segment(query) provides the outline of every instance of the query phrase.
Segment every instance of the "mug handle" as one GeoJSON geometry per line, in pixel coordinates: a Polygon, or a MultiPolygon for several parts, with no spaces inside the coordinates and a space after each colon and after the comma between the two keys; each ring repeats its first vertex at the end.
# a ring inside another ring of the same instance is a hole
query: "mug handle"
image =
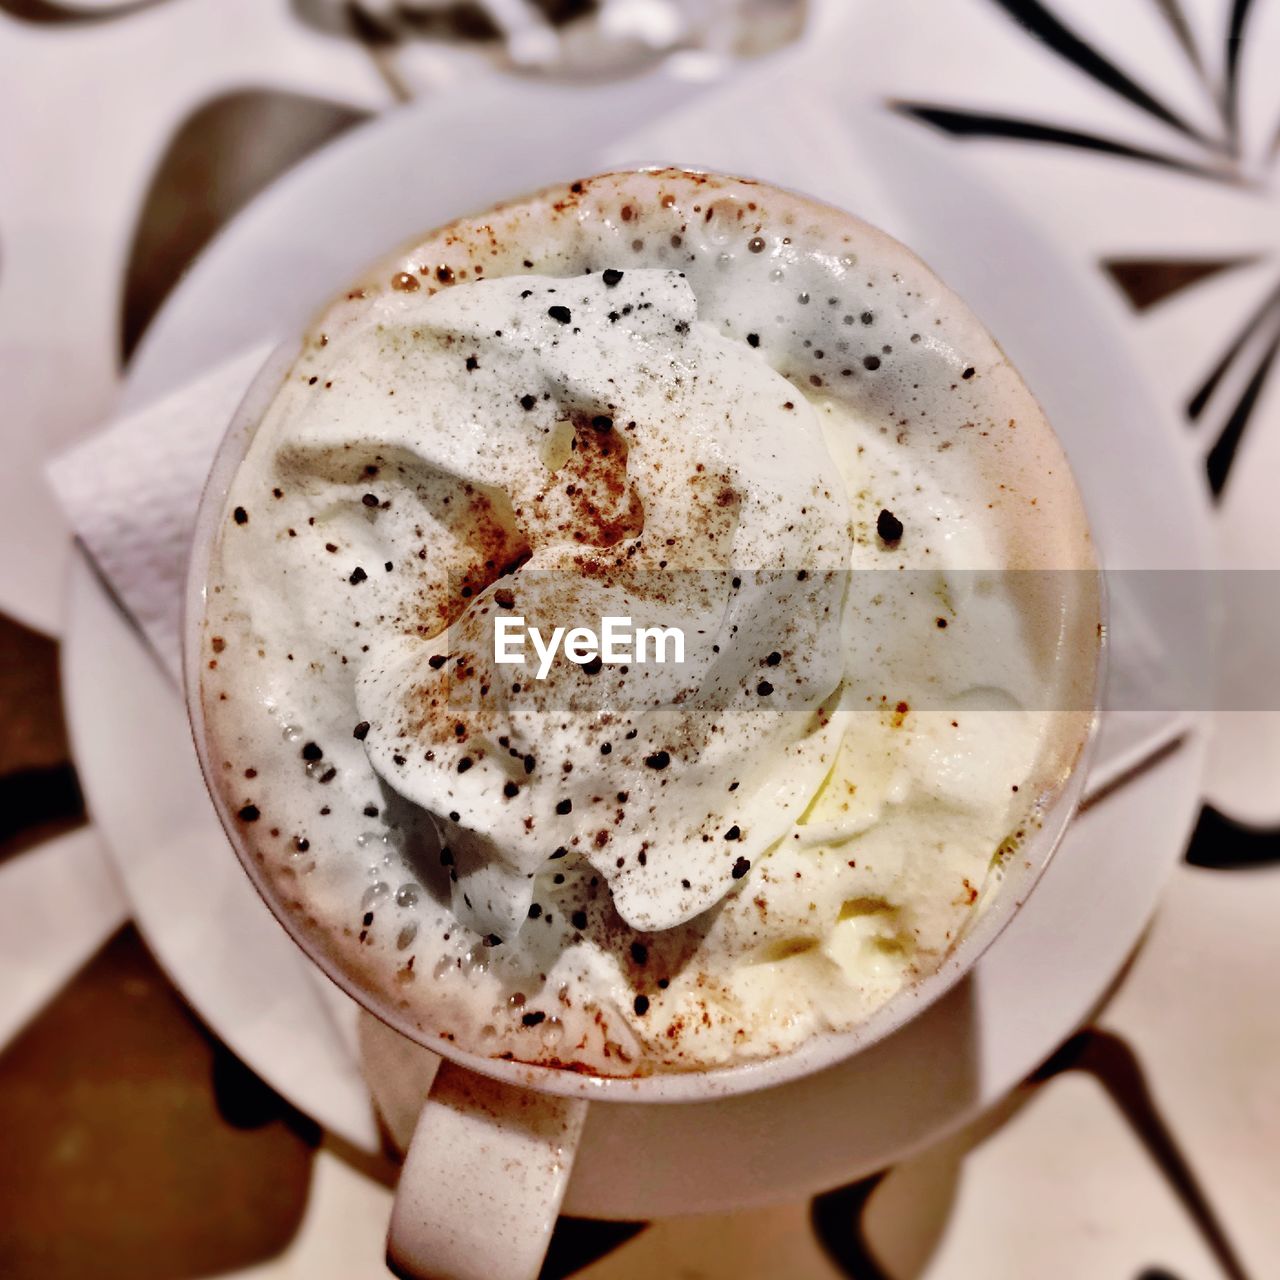
{"type": "Polygon", "coordinates": [[[568,1183],[588,1105],[587,1101],[538,1093],[483,1076],[443,1060],[416,1125],[402,1169],[390,1221],[386,1262],[397,1275],[415,1280],[534,1280],[539,1273],[568,1183]]]}

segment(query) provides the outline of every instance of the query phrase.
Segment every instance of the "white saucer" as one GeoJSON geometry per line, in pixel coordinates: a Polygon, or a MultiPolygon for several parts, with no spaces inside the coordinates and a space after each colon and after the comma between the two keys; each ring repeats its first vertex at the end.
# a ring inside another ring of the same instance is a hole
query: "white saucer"
{"type": "MultiPolygon", "coordinates": [[[[1010,203],[982,186],[945,145],[853,98],[836,67],[827,80],[810,65],[767,85],[769,110],[742,129],[744,105],[762,101],[760,84],[696,103],[615,144],[625,121],[656,118],[673,103],[653,80],[591,91],[517,82],[481,85],[461,103],[426,101],[356,131],[286,176],[228,226],[176,290],[150,330],[133,367],[126,407],[138,406],[237,349],[287,330],[370,259],[422,228],[551,179],[579,176],[629,157],[738,169],[821,195],[869,217],[913,246],[983,315],[1046,406],[1075,465],[1109,565],[1197,569],[1211,562],[1204,493],[1131,361],[1114,301],[1099,283],[1059,257],[1010,203]]],[[[648,1218],[795,1198],[888,1165],[991,1103],[1031,1071],[1088,1013],[1138,939],[1198,809],[1204,737],[1193,727],[1176,750],[1079,817],[1031,900],[965,983],[903,1030],[844,1065],[792,1085],[712,1104],[593,1106],[565,1208],[568,1213],[609,1218],[648,1218]]],[[[64,649],[64,686],[82,779],[94,817],[115,855],[143,932],[165,969],[214,1031],[289,1100],[359,1144],[376,1139],[349,1033],[317,991],[305,962],[255,896],[226,845],[200,783],[180,699],[82,559],[74,571],[64,649]]],[[[1135,715],[1109,724],[1098,757],[1113,773],[1154,727],[1135,715]]]]}

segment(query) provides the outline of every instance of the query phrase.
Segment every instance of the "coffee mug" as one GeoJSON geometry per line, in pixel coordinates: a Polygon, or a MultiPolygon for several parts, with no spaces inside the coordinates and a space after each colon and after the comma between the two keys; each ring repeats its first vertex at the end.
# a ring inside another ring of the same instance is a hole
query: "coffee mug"
{"type": "MultiPolygon", "coordinates": [[[[904,987],[852,1030],[815,1035],[784,1055],[716,1069],[617,1077],[484,1057],[420,1031],[372,990],[362,988],[279,901],[216,785],[201,691],[201,637],[211,556],[226,515],[228,489],[253,435],[300,352],[301,338],[278,347],[249,387],[215,457],[197,516],[185,603],[184,670],[188,711],[197,754],[222,824],[247,874],[294,941],[334,982],[378,1020],[440,1059],[406,1153],[390,1223],[387,1261],[400,1275],[458,1280],[528,1280],[538,1273],[568,1184],[588,1105],[594,1100],[645,1105],[706,1101],[782,1084],[832,1066],[885,1037],[936,1001],[959,981],[1016,914],[1055,851],[1080,797],[1096,716],[1105,632],[1100,580],[1088,562],[1069,566],[1070,617],[1063,660],[1078,668],[1071,733],[1065,734],[1059,772],[1041,810],[1039,827],[1028,833],[990,900],[934,971],[904,987]]],[[[992,420],[1044,425],[1042,412],[1021,379],[1006,366],[1007,376],[988,380],[984,412],[992,420]]],[[[991,337],[940,280],[929,285],[964,322],[966,349],[1001,357],[991,337]]],[[[849,215],[839,215],[851,229],[860,228],[883,262],[900,262],[918,276],[923,268],[907,249],[849,215]]],[[[907,321],[886,315],[886,339],[907,346],[907,321]]],[[[415,1089],[424,1055],[416,1054],[415,1089]]]]}

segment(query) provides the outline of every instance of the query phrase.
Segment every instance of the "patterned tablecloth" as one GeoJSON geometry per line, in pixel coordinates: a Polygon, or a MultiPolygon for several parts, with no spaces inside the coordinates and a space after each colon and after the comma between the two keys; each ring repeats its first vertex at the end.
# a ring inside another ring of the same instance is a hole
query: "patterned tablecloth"
{"type": "MultiPolygon", "coordinates": [[[[357,1276],[385,1274],[380,1259],[393,1167],[352,1153],[266,1088],[198,1023],[146,953],[83,809],[61,715],[56,654],[69,538],[39,479],[43,461],[109,413],[130,357],[180,273],[223,224],[290,165],[360,121],[417,93],[464,92],[467,76],[506,73],[486,5],[420,4],[428,14],[292,0],[0,0],[0,784],[0,930],[31,941],[32,960],[0,976],[0,1275],[7,1277],[357,1276]]],[[[1098,1015],[992,1115],[885,1174],[804,1203],[739,1215],[624,1226],[562,1221],[547,1274],[603,1277],[1266,1277],[1280,1271],[1280,715],[1236,712],[1218,715],[1202,817],[1148,935],[1098,1015]]],[[[1135,353],[1164,395],[1177,446],[1194,457],[1214,501],[1225,564],[1260,570],[1280,568],[1280,370],[1280,0],[851,0],[834,28],[849,44],[850,69],[897,110],[949,139],[1127,299],[1135,353]]],[[[1250,653],[1275,644],[1246,617],[1228,619],[1222,659],[1240,706],[1280,707],[1280,690],[1251,687],[1250,653]]],[[[753,0],[773,40],[791,35],[779,0],[753,0]]],[[[724,72],[724,49],[685,52],[691,75],[724,72]]],[[[540,8],[558,23],[591,4],[545,0],[540,8]]]]}

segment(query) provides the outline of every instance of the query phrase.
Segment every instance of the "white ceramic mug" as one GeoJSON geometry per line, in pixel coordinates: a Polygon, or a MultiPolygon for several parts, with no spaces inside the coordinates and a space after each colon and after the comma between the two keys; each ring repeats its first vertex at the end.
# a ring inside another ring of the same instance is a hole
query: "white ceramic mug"
{"type": "MultiPolygon", "coordinates": [[[[567,1186],[587,1107],[592,1099],[647,1104],[704,1101],[781,1084],[841,1062],[894,1031],[953,987],[1008,924],[1049,862],[1079,799],[1094,716],[1084,711],[1066,774],[1049,797],[1039,827],[1020,845],[995,894],[936,970],[900,991],[853,1030],[814,1036],[786,1055],[715,1070],[616,1078],[477,1056],[416,1029],[374,993],[360,988],[277,901],[215,786],[209,788],[229,839],[263,898],[299,946],[327,975],[384,1024],[441,1058],[409,1144],[391,1218],[387,1260],[401,1275],[459,1280],[530,1280],[538,1273],[567,1186]]],[[[250,387],[216,455],[198,514],[186,597],[184,672],[192,733],[206,780],[213,778],[200,687],[200,643],[208,570],[217,532],[223,524],[228,487],[260,421],[296,358],[299,341],[277,348],[250,387]]],[[[1041,410],[1024,384],[1013,372],[992,381],[986,410],[994,420],[1043,421],[1041,410]]],[[[1086,668],[1094,711],[1101,686],[1103,607],[1098,583],[1088,617],[1074,620],[1094,648],[1075,659],[1086,668]]],[[[965,319],[971,347],[1000,355],[988,333],[940,281],[935,292],[965,319]]],[[[879,254],[900,257],[917,275],[923,268],[907,249],[847,215],[840,215],[863,229],[879,254]]],[[[403,1068],[414,1089],[422,1088],[424,1055],[403,1068]]]]}

